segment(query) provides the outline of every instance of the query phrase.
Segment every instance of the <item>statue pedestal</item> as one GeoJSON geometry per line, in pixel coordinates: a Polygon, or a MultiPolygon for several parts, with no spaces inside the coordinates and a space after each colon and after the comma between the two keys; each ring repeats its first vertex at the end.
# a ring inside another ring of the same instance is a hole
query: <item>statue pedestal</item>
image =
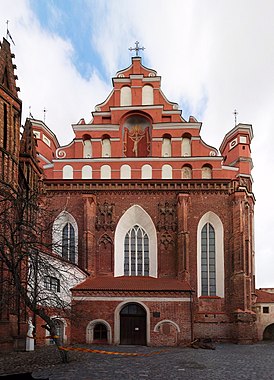
{"type": "Polygon", "coordinates": [[[34,351],[34,338],[27,337],[26,340],[26,351],[34,351]]]}

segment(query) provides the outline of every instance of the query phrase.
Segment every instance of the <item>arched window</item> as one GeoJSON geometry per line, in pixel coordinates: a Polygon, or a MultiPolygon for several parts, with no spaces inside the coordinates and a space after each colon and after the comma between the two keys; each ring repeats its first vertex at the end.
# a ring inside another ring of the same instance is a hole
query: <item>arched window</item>
{"type": "Polygon", "coordinates": [[[92,156],[92,149],[91,136],[89,135],[84,135],[83,138],[83,158],[91,158],[92,156]]]}
{"type": "Polygon", "coordinates": [[[65,165],[63,168],[63,179],[73,179],[73,169],[71,165],[65,165]]]}
{"type": "Polygon", "coordinates": [[[201,296],[216,296],[216,258],[215,235],[215,231],[213,227],[210,223],[206,223],[202,229],[201,234],[201,296]]]}
{"type": "Polygon", "coordinates": [[[157,261],[157,235],[155,226],[151,218],[143,208],[137,205],[134,205],[127,210],[120,219],[116,227],[114,240],[115,244],[114,255],[114,276],[132,275],[133,276],[146,276],[157,277],[157,270],[158,266],[157,261]]]}
{"type": "Polygon", "coordinates": [[[111,179],[111,167],[108,165],[103,165],[101,168],[101,179],[111,179]]]}
{"type": "Polygon", "coordinates": [[[172,152],[171,149],[171,136],[169,135],[164,135],[162,141],[162,157],[171,157],[172,152]]]}
{"type": "Polygon", "coordinates": [[[62,256],[63,258],[72,262],[75,263],[75,232],[74,228],[71,223],[66,223],[62,230],[62,256]]]}
{"type": "Polygon", "coordinates": [[[154,103],[153,94],[153,87],[149,85],[144,85],[142,89],[142,105],[152,105],[154,103]]]}
{"type": "Polygon", "coordinates": [[[137,225],[134,225],[127,233],[125,237],[124,244],[124,276],[149,276],[149,239],[147,234],[144,229],[137,225]]]}
{"type": "Polygon", "coordinates": [[[120,105],[123,106],[130,106],[132,105],[132,101],[131,88],[127,86],[125,86],[121,88],[120,93],[120,105]]]}
{"type": "Polygon", "coordinates": [[[120,169],[120,178],[123,179],[131,179],[131,167],[128,165],[122,165],[120,169]]]}
{"type": "Polygon", "coordinates": [[[186,165],[182,167],[181,176],[182,179],[191,179],[192,177],[192,170],[191,166],[187,165],[186,165]]]}
{"type": "Polygon", "coordinates": [[[205,214],[201,219],[198,225],[197,234],[197,243],[198,253],[197,257],[198,279],[198,296],[217,296],[224,297],[224,254],[223,231],[223,225],[219,217],[214,213],[210,211],[205,214]]]}
{"type": "Polygon", "coordinates": [[[182,156],[191,156],[191,136],[189,135],[184,135],[182,139],[182,156]]]}
{"type": "Polygon", "coordinates": [[[151,165],[146,164],[142,166],[141,171],[141,178],[144,179],[152,179],[152,169],[151,165]]]}
{"type": "Polygon", "coordinates": [[[202,168],[202,179],[211,179],[212,177],[212,168],[208,165],[204,165],[202,168]]]}
{"type": "Polygon", "coordinates": [[[111,157],[111,144],[109,136],[103,136],[102,141],[102,157],[111,157]]]}
{"type": "Polygon", "coordinates": [[[78,227],[75,218],[71,214],[66,211],[62,211],[57,217],[54,221],[53,225],[52,234],[52,248],[53,252],[74,263],[78,264],[78,227]]]}
{"type": "Polygon", "coordinates": [[[162,179],[172,179],[172,167],[170,165],[166,164],[162,166],[162,179]]]}
{"type": "Polygon", "coordinates": [[[92,179],[92,167],[88,165],[86,165],[82,167],[82,179],[92,179]]]}

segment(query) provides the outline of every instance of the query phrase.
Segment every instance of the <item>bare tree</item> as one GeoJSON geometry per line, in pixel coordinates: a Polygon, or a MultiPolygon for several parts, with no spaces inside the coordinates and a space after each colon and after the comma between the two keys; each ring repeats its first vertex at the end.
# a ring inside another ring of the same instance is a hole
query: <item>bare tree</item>
{"type": "Polygon", "coordinates": [[[47,201],[38,191],[19,190],[15,191],[3,183],[0,189],[0,262],[2,266],[2,276],[0,285],[2,289],[0,303],[0,308],[15,308],[18,316],[18,336],[20,332],[20,320],[19,315],[22,310],[28,310],[45,321],[44,327],[48,330],[60,353],[63,363],[68,361],[67,351],[62,350],[62,343],[57,334],[56,325],[50,314],[50,310],[57,310],[65,316],[70,312],[70,291],[71,283],[76,284],[83,279],[75,267],[52,253],[52,245],[49,232],[52,228],[52,216],[46,205],[47,201]]]}

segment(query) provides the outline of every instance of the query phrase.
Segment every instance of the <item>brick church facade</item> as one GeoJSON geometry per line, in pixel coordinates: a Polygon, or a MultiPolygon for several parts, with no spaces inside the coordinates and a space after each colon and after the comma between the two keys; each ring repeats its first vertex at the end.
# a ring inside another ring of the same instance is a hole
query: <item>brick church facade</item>
{"type": "MultiPolygon", "coordinates": [[[[203,141],[200,134],[202,124],[192,117],[185,121],[177,104],[167,100],[161,89],[161,78],[155,71],[144,66],[141,57],[135,56],[128,68],[119,71],[113,79],[113,88],[107,99],[96,106],[89,123],[82,119],[72,126],[76,137],[67,146],[60,146],[55,134],[41,121],[32,119],[26,120],[35,136],[37,156],[43,177],[43,185],[54,215],[51,235],[53,255],[81,269],[84,278],[71,288],[71,319],[60,318],[60,331],[67,342],[78,343],[140,344],[156,346],[163,345],[171,346],[189,343],[196,338],[211,338],[215,340],[251,343],[257,339],[255,313],[251,310],[255,300],[253,216],[254,212],[254,196],[252,192],[252,163],[250,146],[253,135],[251,124],[239,124],[226,134],[218,150],[203,141]],[[61,240],[60,248],[54,245],[61,240]]],[[[43,333],[37,325],[37,332],[43,333]]],[[[2,104],[10,100],[3,99],[2,104]]]]}

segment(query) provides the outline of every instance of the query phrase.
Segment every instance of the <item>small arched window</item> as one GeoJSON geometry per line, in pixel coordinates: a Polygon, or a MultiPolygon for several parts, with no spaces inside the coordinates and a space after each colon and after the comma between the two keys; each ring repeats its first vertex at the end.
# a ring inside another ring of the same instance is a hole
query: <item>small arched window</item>
{"type": "Polygon", "coordinates": [[[103,136],[102,141],[102,157],[111,157],[111,144],[109,136],[103,136]]]}
{"type": "Polygon", "coordinates": [[[120,105],[123,106],[130,106],[132,105],[132,101],[131,88],[127,86],[125,86],[121,88],[120,93],[120,105]]]}
{"type": "Polygon", "coordinates": [[[188,134],[187,134],[183,136],[182,141],[182,156],[184,157],[191,156],[191,136],[188,134]]]}
{"type": "Polygon", "coordinates": [[[63,258],[72,262],[75,263],[75,231],[73,225],[70,223],[66,223],[62,231],[62,256],[63,258]]]}
{"type": "Polygon", "coordinates": [[[122,165],[120,169],[120,178],[123,179],[131,179],[131,167],[128,165],[122,165]]]}
{"type": "Polygon", "coordinates": [[[191,166],[187,165],[186,165],[182,167],[181,176],[182,179],[191,179],[192,177],[192,170],[191,166]]]}
{"type": "Polygon", "coordinates": [[[144,179],[152,179],[152,169],[151,165],[146,164],[142,166],[141,173],[141,178],[144,179]]]}
{"type": "Polygon", "coordinates": [[[111,167],[108,165],[103,165],[101,168],[101,179],[111,179],[111,167]]]}
{"type": "Polygon", "coordinates": [[[166,164],[162,166],[162,179],[172,179],[172,167],[170,165],[166,164]]]}
{"type": "Polygon", "coordinates": [[[153,87],[149,85],[144,85],[142,89],[142,105],[152,105],[154,103],[153,94],[153,87]]]}
{"type": "Polygon", "coordinates": [[[211,179],[212,177],[212,170],[211,166],[207,165],[204,165],[202,168],[202,179],[211,179]]]}
{"type": "Polygon", "coordinates": [[[172,150],[171,149],[171,136],[169,135],[164,135],[162,141],[162,157],[171,157],[172,150]]]}
{"type": "Polygon", "coordinates": [[[65,165],[63,168],[63,179],[73,179],[73,169],[71,165],[65,165]]]}
{"type": "Polygon", "coordinates": [[[82,167],[82,179],[92,179],[92,167],[88,165],[86,165],[82,167]]]}
{"type": "Polygon", "coordinates": [[[137,225],[134,225],[127,233],[125,237],[124,244],[124,276],[149,276],[149,239],[147,234],[144,229],[137,225]]]}

